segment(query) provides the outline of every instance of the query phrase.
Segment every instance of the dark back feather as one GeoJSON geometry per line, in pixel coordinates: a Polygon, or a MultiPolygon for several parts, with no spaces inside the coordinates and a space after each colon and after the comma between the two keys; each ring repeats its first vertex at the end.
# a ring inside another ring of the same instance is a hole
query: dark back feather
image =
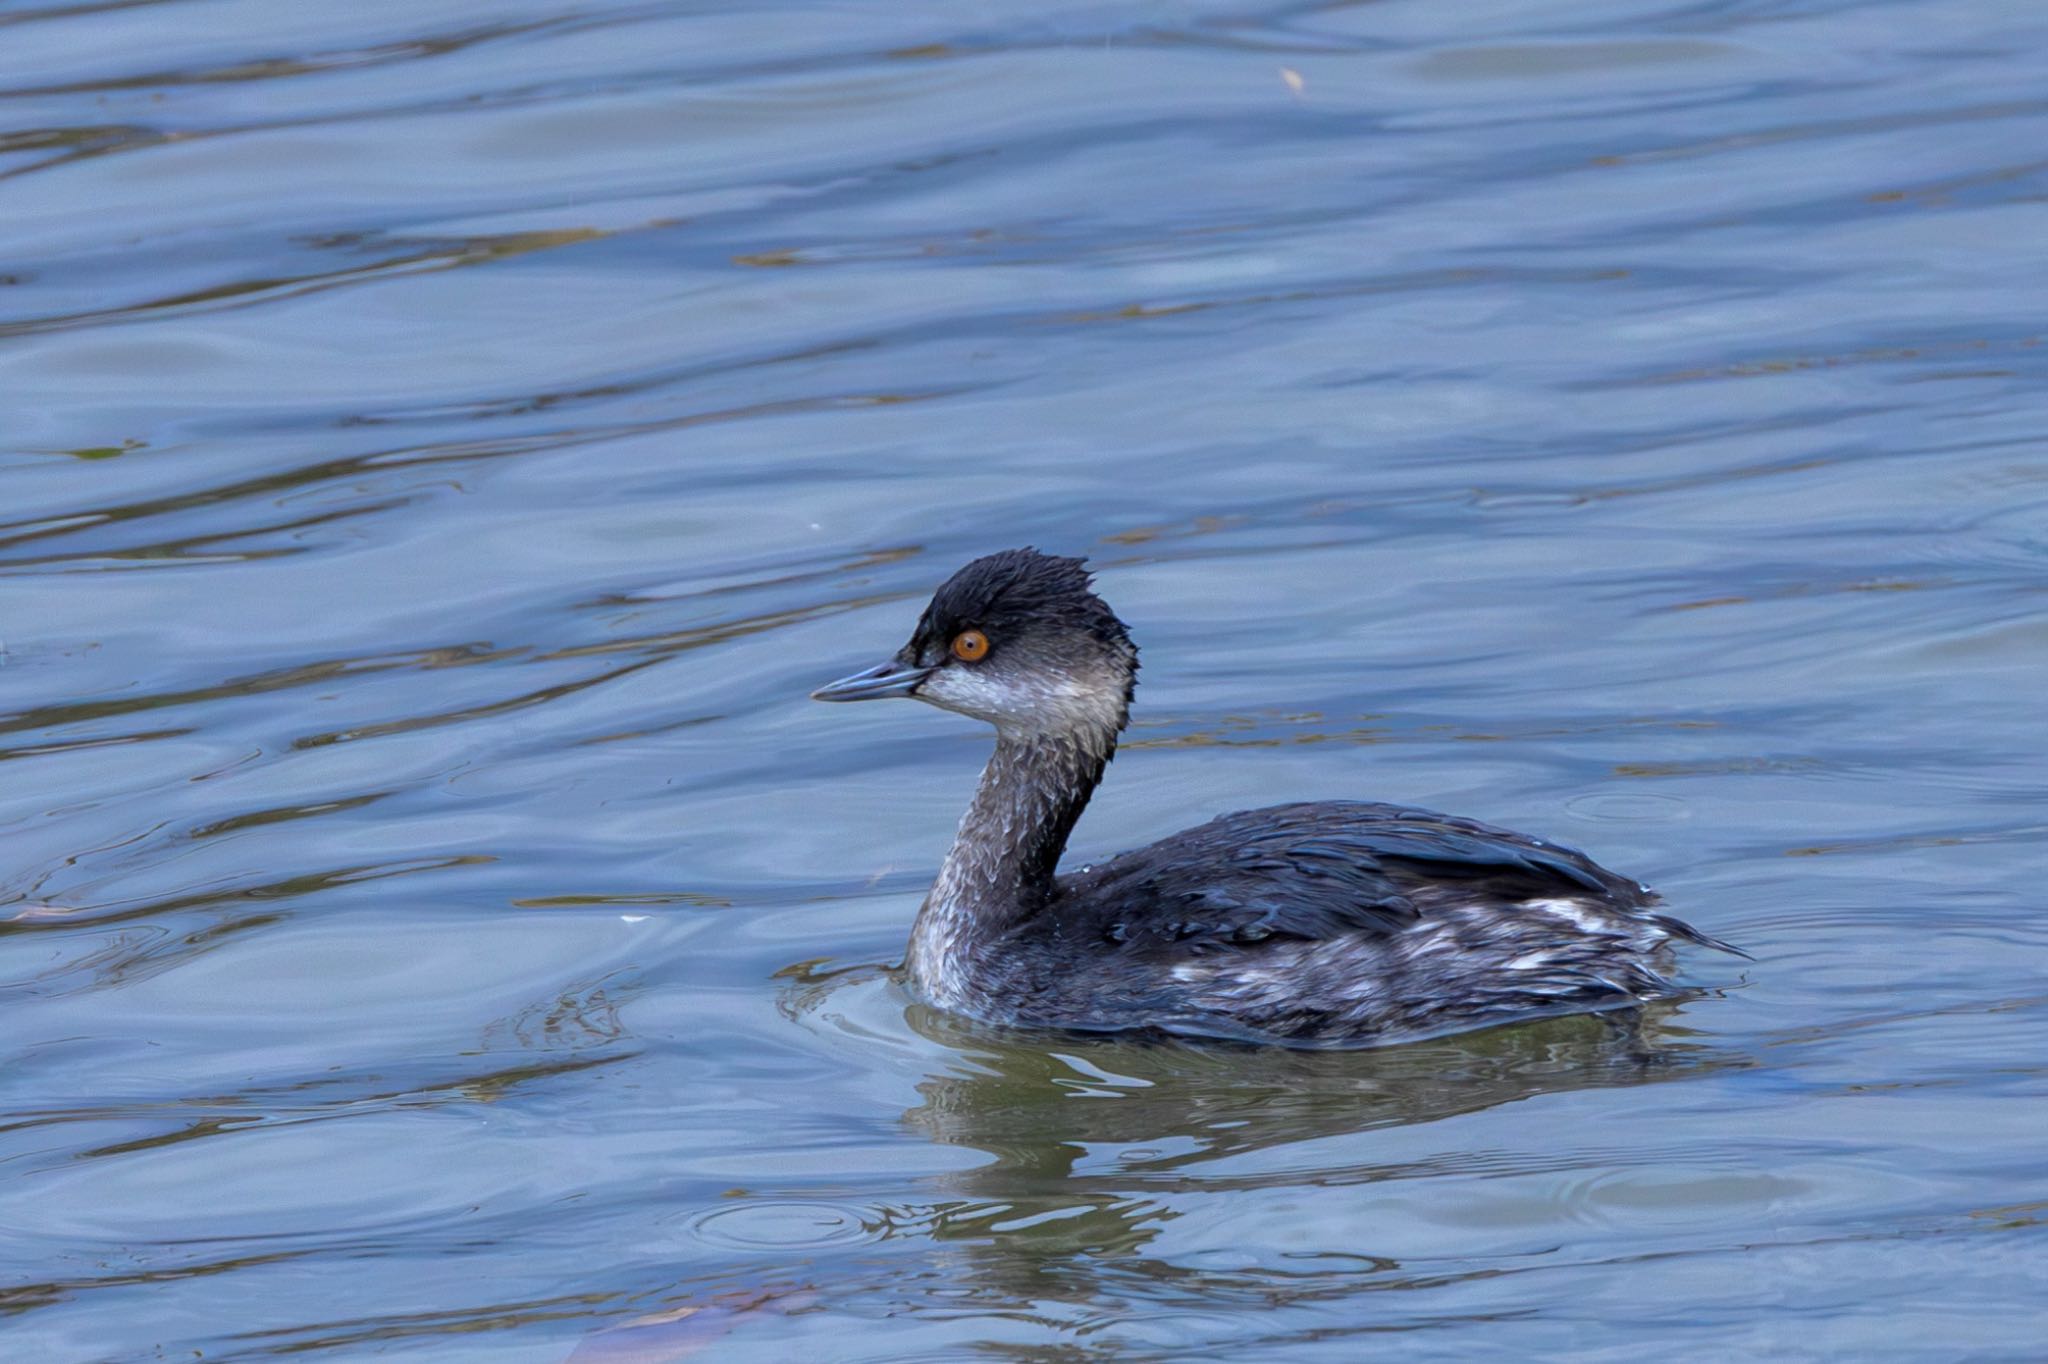
{"type": "Polygon", "coordinates": [[[1320,941],[1356,935],[1387,936],[1416,924],[1426,911],[1420,902],[1462,882],[1469,897],[1504,903],[1557,896],[1604,900],[1620,910],[1640,907],[1652,899],[1641,886],[1605,871],[1577,851],[1468,820],[1405,807],[1357,802],[1322,802],[1235,812],[1059,880],[1059,893],[1037,928],[1063,937],[1100,938],[1142,958],[1202,955],[1279,940],[1320,941]]]}

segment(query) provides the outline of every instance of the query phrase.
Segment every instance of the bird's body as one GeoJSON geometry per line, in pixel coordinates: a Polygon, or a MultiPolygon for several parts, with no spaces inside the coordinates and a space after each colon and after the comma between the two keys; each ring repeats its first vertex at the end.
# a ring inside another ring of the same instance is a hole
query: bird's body
{"type": "Polygon", "coordinates": [[[1653,909],[1655,895],[1569,848],[1428,810],[1348,801],[1301,803],[1237,812],[1063,876],[1056,869],[1068,836],[1109,761],[1128,709],[1137,661],[1121,622],[1091,592],[1080,562],[1015,550],[973,562],[939,591],[911,643],[892,662],[821,690],[824,700],[911,694],[995,723],[998,745],[913,931],[906,965],[913,985],[938,1007],[996,1023],[1090,1030],[1141,1029],[1302,1045],[1363,1045],[1551,1014],[1617,1008],[1669,992],[1665,971],[1673,941],[1726,946],[1653,909]]]}

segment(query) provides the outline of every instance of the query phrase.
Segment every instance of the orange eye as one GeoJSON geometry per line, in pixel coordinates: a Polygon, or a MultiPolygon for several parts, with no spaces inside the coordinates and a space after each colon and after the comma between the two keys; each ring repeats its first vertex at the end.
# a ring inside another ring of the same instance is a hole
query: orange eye
{"type": "Polygon", "coordinates": [[[962,632],[953,639],[950,650],[956,658],[968,662],[976,662],[986,656],[990,647],[987,637],[980,630],[970,629],[962,632]]]}

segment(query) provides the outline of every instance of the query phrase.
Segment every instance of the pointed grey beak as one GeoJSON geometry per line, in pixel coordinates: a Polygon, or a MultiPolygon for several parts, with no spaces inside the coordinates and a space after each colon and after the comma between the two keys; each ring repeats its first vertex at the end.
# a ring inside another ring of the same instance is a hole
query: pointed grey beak
{"type": "Polygon", "coordinates": [[[834,681],[810,693],[813,700],[838,702],[913,696],[918,686],[932,673],[933,669],[906,665],[894,659],[882,664],[834,681]]]}

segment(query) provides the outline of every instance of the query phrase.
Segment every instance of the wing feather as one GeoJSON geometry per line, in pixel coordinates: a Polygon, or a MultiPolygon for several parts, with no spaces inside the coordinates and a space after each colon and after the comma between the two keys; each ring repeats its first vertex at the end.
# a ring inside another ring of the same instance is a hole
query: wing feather
{"type": "Polygon", "coordinates": [[[1443,897],[1446,884],[1468,883],[1471,894],[1502,902],[1563,896],[1606,901],[1618,910],[1637,910],[1653,899],[1641,886],[1600,868],[1577,850],[1434,812],[1382,804],[1332,802],[1274,807],[1230,814],[1060,880],[1060,895],[1047,910],[1041,929],[1102,939],[1142,958],[1198,956],[1253,948],[1276,940],[1321,941],[1357,935],[1385,937],[1413,927],[1429,913],[1426,901],[1443,897]]]}

